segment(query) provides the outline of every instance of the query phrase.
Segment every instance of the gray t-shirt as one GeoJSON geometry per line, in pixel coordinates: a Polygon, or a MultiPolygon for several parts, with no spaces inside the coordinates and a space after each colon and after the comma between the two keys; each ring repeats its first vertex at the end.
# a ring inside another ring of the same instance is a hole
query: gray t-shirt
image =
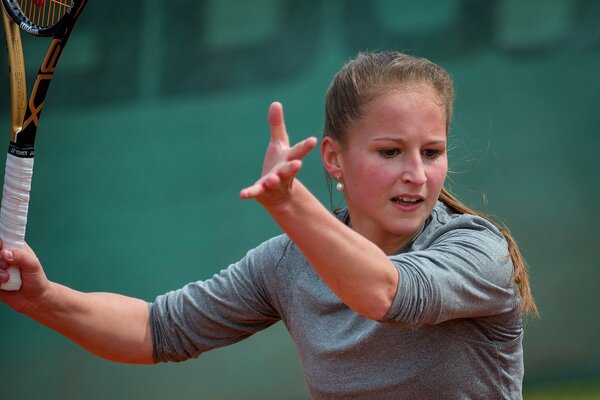
{"type": "Polygon", "coordinates": [[[372,321],[355,313],[336,297],[317,275],[299,249],[284,235],[271,239],[252,250],[241,260],[207,280],[191,283],[179,290],[160,296],[151,305],[151,325],[155,361],[180,361],[199,356],[203,352],[240,341],[282,319],[300,353],[307,386],[313,399],[520,399],[523,374],[522,336],[523,326],[518,290],[512,281],[513,267],[504,237],[491,223],[479,217],[454,213],[439,201],[422,232],[408,245],[390,258],[398,269],[400,279],[396,296],[388,313],[382,321],[372,321]]]}

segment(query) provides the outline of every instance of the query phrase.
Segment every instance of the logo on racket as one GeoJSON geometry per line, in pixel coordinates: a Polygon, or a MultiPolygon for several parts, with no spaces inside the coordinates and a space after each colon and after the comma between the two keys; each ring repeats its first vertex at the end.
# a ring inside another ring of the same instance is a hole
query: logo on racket
{"type": "Polygon", "coordinates": [[[54,39],[51,44],[47,53],[40,67],[40,71],[37,77],[33,87],[29,102],[29,108],[26,112],[22,131],[17,132],[17,136],[21,133],[25,131],[32,122],[37,127],[38,125],[39,117],[44,105],[44,99],[49,85],[56,67],[62,48],[60,40],[54,39]]]}

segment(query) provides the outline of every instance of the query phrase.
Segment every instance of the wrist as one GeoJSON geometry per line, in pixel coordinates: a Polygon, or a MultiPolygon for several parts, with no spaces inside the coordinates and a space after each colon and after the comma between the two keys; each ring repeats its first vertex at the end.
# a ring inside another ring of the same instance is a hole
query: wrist
{"type": "Polygon", "coordinates": [[[299,180],[294,179],[289,191],[288,195],[268,204],[263,204],[263,206],[270,215],[278,222],[282,219],[286,219],[294,215],[302,215],[303,207],[306,207],[308,203],[308,197],[310,197],[310,193],[299,180]]]}
{"type": "Polygon", "coordinates": [[[50,318],[52,318],[52,316],[59,307],[59,300],[61,297],[60,290],[65,287],[49,281],[46,281],[36,294],[32,296],[30,296],[28,302],[19,312],[38,321],[50,318]]]}

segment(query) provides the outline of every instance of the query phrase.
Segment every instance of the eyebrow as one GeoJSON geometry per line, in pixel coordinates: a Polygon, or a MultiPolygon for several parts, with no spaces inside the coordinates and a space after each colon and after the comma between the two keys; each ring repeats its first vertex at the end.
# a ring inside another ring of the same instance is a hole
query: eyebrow
{"type": "MultiPolygon", "coordinates": [[[[402,144],[405,143],[405,140],[401,138],[391,137],[377,137],[379,138],[374,138],[373,141],[390,141],[400,143],[402,144]]],[[[448,142],[445,140],[434,140],[427,143],[425,144],[428,145],[445,144],[448,142]]]]}

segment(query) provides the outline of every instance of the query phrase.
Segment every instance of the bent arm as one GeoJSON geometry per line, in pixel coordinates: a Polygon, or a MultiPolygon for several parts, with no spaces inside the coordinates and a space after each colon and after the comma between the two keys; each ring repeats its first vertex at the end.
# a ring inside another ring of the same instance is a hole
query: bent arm
{"type": "Polygon", "coordinates": [[[356,312],[370,319],[379,320],[385,316],[390,308],[396,294],[399,278],[397,270],[384,252],[373,243],[346,226],[333,216],[299,181],[294,180],[294,193],[284,207],[267,207],[268,212],[307,258],[320,277],[328,286],[345,304],[356,312]]]}
{"type": "Polygon", "coordinates": [[[243,200],[253,198],[261,204],[307,258],[317,273],[334,293],[350,308],[369,319],[378,320],[386,315],[393,301],[398,285],[399,278],[397,270],[382,249],[339,221],[295,178],[302,165],[302,159],[315,147],[316,138],[309,138],[291,147],[285,126],[281,103],[273,103],[269,110],[269,123],[271,134],[264,161],[262,177],[253,185],[241,191],[240,196],[243,200]]]}

